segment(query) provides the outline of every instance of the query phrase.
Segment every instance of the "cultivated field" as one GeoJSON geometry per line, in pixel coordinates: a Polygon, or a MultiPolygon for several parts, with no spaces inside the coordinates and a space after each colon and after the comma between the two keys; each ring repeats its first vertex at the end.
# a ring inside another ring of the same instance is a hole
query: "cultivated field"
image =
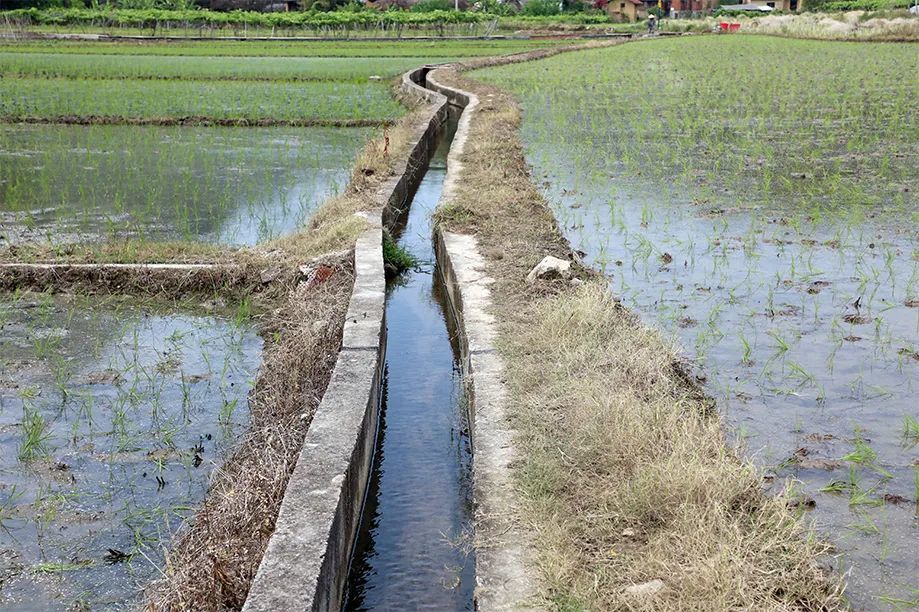
{"type": "Polygon", "coordinates": [[[319,203],[345,187],[354,157],[368,139],[401,116],[406,110],[391,94],[389,80],[413,66],[481,53],[491,54],[524,48],[524,41],[475,43],[316,43],[308,44],[226,43],[114,44],[106,43],[30,42],[0,46],[0,121],[10,124],[0,136],[0,221],[4,229],[0,244],[81,242],[114,239],[190,240],[248,246],[288,233],[302,225],[319,203]],[[266,129],[233,127],[255,125],[266,129]]]}
{"type": "Polygon", "coordinates": [[[688,349],[731,428],[733,440],[766,470],[767,483],[778,489],[786,479],[819,529],[843,553],[836,565],[848,574],[850,600],[860,609],[916,603],[915,504],[919,494],[919,433],[915,397],[919,357],[919,210],[915,169],[919,161],[918,56],[913,45],[840,44],[746,37],[713,37],[636,43],[477,72],[473,76],[516,92],[525,108],[522,133],[536,181],[541,181],[569,240],[612,277],[611,290],[688,349]]]}

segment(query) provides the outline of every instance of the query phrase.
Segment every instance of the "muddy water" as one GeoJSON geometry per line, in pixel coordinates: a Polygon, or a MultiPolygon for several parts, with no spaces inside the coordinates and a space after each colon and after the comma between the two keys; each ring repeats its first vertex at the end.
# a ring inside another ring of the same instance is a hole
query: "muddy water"
{"type": "Polygon", "coordinates": [[[808,515],[839,549],[838,568],[848,573],[849,597],[858,609],[888,608],[898,601],[916,602],[919,585],[919,524],[916,499],[919,494],[919,439],[907,432],[907,418],[919,418],[919,266],[917,229],[878,209],[858,223],[831,220],[813,221],[779,206],[729,207],[718,201],[701,204],[684,200],[669,186],[609,176],[571,163],[564,151],[541,151],[530,159],[573,246],[587,253],[586,259],[611,274],[613,291],[676,342],[695,360],[709,391],[717,397],[735,440],[753,460],[774,477],[774,490],[793,477],[800,494],[816,503],[808,515]]]}
{"type": "Polygon", "coordinates": [[[58,298],[30,295],[0,298],[0,600],[0,609],[122,609],[136,605],[144,584],[159,573],[171,535],[203,498],[213,469],[221,463],[248,422],[247,397],[260,360],[261,340],[249,326],[200,312],[174,313],[113,299],[58,298]]]}
{"type": "Polygon", "coordinates": [[[157,240],[184,239],[235,245],[250,245],[292,232],[303,224],[319,203],[345,186],[354,157],[374,131],[362,128],[272,128],[24,125],[10,125],[0,131],[0,245],[28,241],[68,242],[135,237],[157,240]]]}
{"type": "Polygon", "coordinates": [[[419,267],[389,284],[386,317],[387,328],[386,371],[378,445],[363,521],[354,553],[344,608],[348,610],[473,610],[474,556],[471,550],[472,488],[472,461],[466,405],[459,364],[444,317],[447,307],[434,264],[431,216],[441,193],[446,170],[446,156],[453,130],[447,132],[413,200],[407,223],[398,236],[398,243],[422,262],[419,267]]]}

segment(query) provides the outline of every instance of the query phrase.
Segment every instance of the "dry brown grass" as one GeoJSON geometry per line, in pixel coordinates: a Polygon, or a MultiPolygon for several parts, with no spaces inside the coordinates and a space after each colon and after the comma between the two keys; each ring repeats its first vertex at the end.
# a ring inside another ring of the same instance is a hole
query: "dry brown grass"
{"type": "Polygon", "coordinates": [[[342,325],[352,285],[352,263],[349,258],[316,262],[334,271],[325,283],[301,283],[267,316],[263,328],[265,343],[263,361],[249,404],[251,419],[248,433],[224,465],[215,470],[206,500],[194,519],[187,523],[168,553],[163,575],[146,589],[148,610],[220,610],[241,608],[272,533],[289,476],[296,463],[306,431],[328,383],[340,346],[342,325]]]}
{"type": "Polygon", "coordinates": [[[508,408],[516,428],[519,462],[515,476],[524,502],[520,520],[533,532],[545,607],[568,610],[592,609],[703,610],[750,609],[834,609],[840,607],[840,582],[819,570],[818,559],[826,551],[787,509],[785,498],[765,496],[755,469],[725,446],[720,423],[709,402],[678,365],[676,352],[613,300],[604,280],[581,268],[582,287],[559,281],[526,285],[525,274],[545,255],[572,256],[548,207],[531,181],[517,134],[521,113],[510,95],[455,75],[438,78],[479,94],[480,102],[464,152],[464,173],[455,201],[438,213],[438,221],[454,230],[476,233],[494,283],[493,294],[509,388],[508,408]],[[665,588],[650,598],[628,596],[625,587],[655,579],[664,580],[665,588]]]}
{"type": "Polygon", "coordinates": [[[870,16],[863,11],[852,11],[841,13],[813,13],[778,15],[770,15],[753,18],[742,17],[738,20],[742,23],[742,32],[753,34],[764,34],[803,39],[889,42],[919,41],[919,17],[914,16],[905,11],[888,11],[884,14],[877,14],[870,16]]]}
{"type": "Polygon", "coordinates": [[[311,218],[305,229],[277,240],[266,247],[270,250],[276,249],[303,259],[308,259],[328,252],[350,247],[367,226],[366,222],[358,213],[374,210],[381,205],[373,196],[381,186],[391,175],[395,161],[407,158],[412,144],[411,139],[412,129],[425,115],[425,111],[420,109],[409,112],[394,127],[386,129],[381,136],[370,141],[359,155],[352,170],[349,183],[344,193],[325,202],[311,218]]]}
{"type": "Polygon", "coordinates": [[[526,314],[531,323],[503,336],[514,416],[526,461],[520,468],[519,481],[528,506],[526,518],[538,532],[540,565],[548,597],[557,607],[579,609],[715,610],[828,609],[840,606],[838,589],[818,566],[817,559],[828,552],[790,515],[784,496],[768,497],[762,492],[759,474],[725,446],[718,417],[708,416],[708,404],[675,365],[673,349],[662,342],[656,331],[643,326],[611,297],[605,282],[597,281],[532,305],[526,314]],[[667,586],[655,596],[645,599],[626,594],[625,587],[660,578],[667,586]]]}

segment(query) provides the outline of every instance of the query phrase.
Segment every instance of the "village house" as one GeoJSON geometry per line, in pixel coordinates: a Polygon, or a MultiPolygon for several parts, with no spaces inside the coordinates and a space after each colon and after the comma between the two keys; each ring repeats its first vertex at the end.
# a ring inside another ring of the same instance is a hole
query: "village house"
{"type": "Polygon", "coordinates": [[[646,18],[648,13],[645,4],[644,0],[611,0],[606,6],[606,11],[610,18],[617,21],[628,22],[634,22],[646,18]]]}
{"type": "Polygon", "coordinates": [[[778,11],[789,12],[797,12],[803,10],[804,0],[742,0],[744,6],[751,6],[768,7],[778,11]]]}

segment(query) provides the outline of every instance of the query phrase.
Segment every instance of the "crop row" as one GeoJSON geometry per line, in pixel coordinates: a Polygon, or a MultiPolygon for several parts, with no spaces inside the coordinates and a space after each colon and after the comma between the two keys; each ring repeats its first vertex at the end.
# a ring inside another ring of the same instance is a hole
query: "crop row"
{"type": "Polygon", "coordinates": [[[390,41],[334,40],[324,41],[270,42],[248,41],[244,44],[234,41],[207,40],[195,41],[147,42],[141,45],[102,41],[89,43],[85,42],[58,40],[19,42],[15,44],[0,44],[0,53],[45,53],[86,55],[171,56],[271,57],[299,57],[362,58],[406,57],[411,58],[423,57],[432,59],[488,56],[520,52],[560,44],[553,40],[488,39],[484,40],[396,40],[390,41]]]}
{"type": "Polygon", "coordinates": [[[0,82],[0,117],[8,121],[33,119],[71,117],[99,117],[142,120],[162,118],[205,117],[215,120],[275,121],[301,123],[341,120],[386,121],[398,118],[404,110],[391,96],[386,85],[320,81],[298,83],[282,82],[223,81],[82,80],[19,78],[2,78],[0,82]]]}
{"type": "Polygon", "coordinates": [[[464,23],[469,24],[486,22],[495,19],[492,15],[474,12],[444,11],[420,12],[388,11],[338,11],[334,12],[304,11],[269,13],[246,11],[221,12],[196,10],[130,9],[40,9],[32,8],[0,12],[0,17],[32,25],[57,25],[70,26],[105,25],[150,28],[172,24],[178,27],[189,25],[198,27],[253,26],[285,28],[305,28],[309,29],[330,28],[346,29],[427,26],[441,26],[464,23]]]}
{"type": "Polygon", "coordinates": [[[366,82],[370,75],[391,77],[426,63],[428,59],[420,57],[392,58],[306,58],[282,57],[272,58],[260,57],[244,58],[168,56],[119,56],[42,53],[12,53],[0,51],[0,75],[20,77],[55,77],[108,79],[113,78],[162,79],[200,79],[267,80],[325,80],[366,82]]]}

